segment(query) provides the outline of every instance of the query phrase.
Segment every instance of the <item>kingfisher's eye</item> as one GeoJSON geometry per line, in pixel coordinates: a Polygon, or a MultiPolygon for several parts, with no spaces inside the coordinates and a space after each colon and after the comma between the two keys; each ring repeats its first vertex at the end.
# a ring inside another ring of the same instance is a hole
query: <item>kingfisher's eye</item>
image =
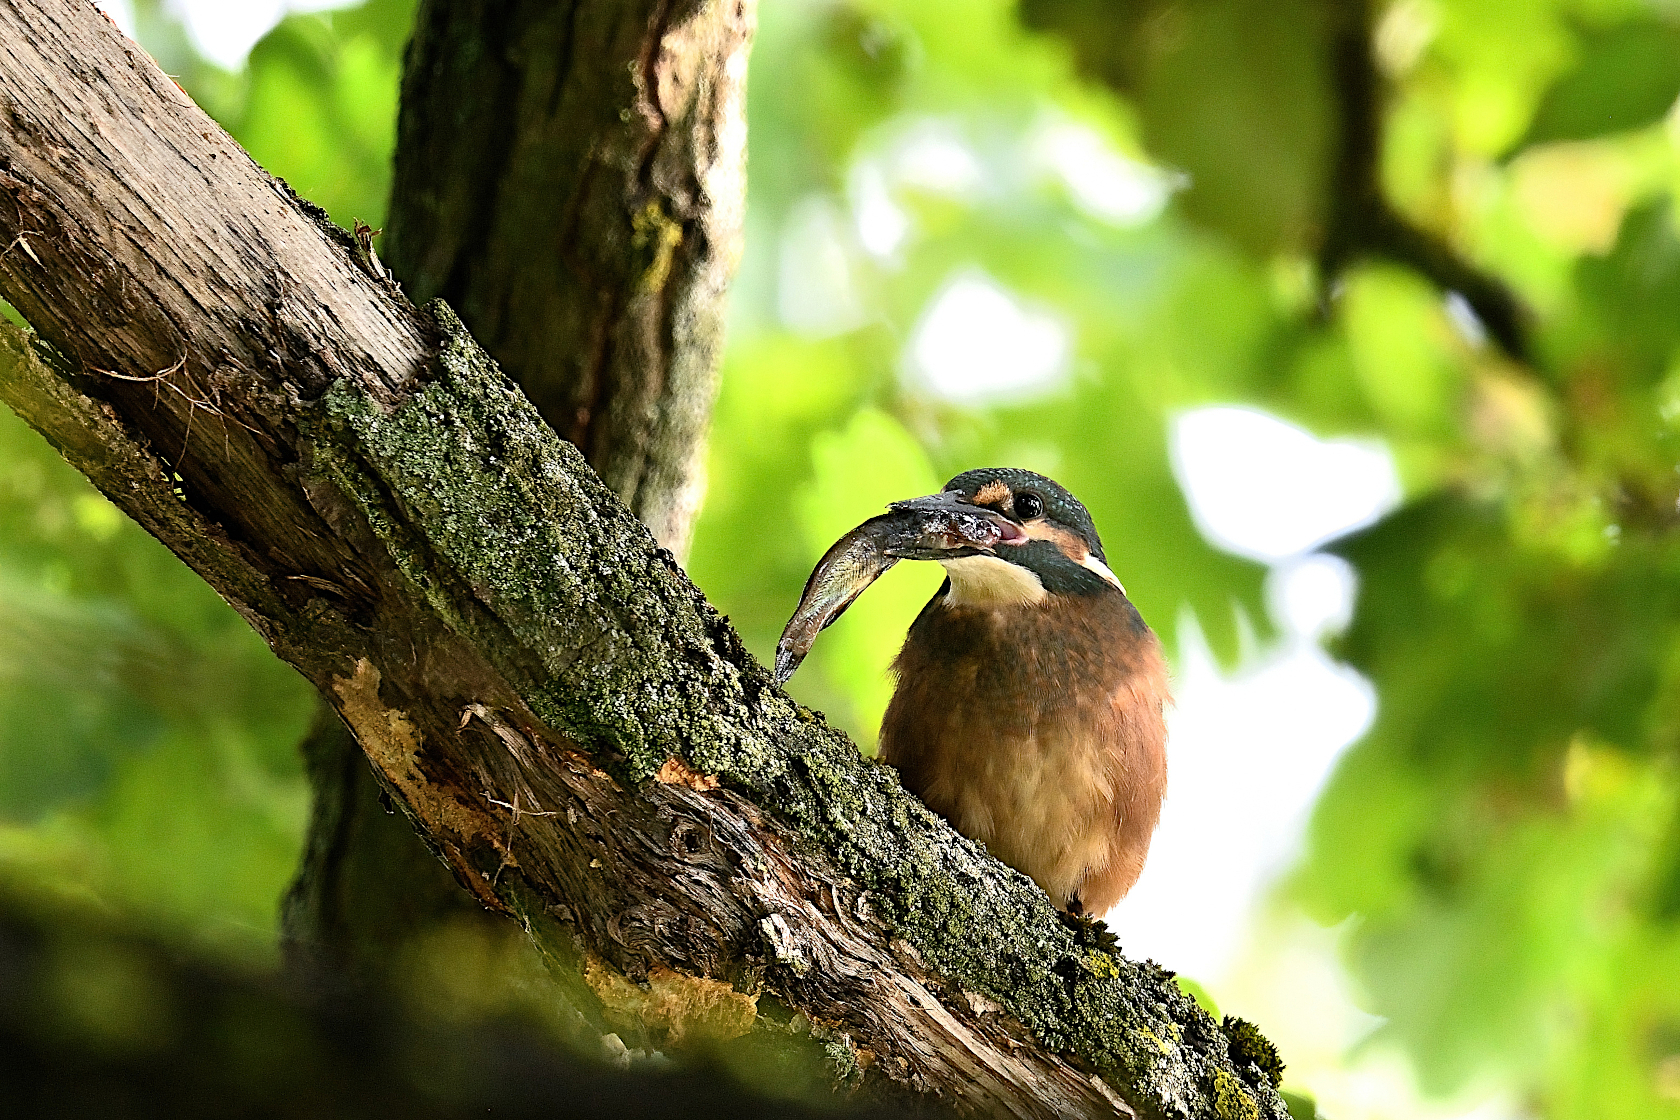
{"type": "Polygon", "coordinates": [[[1041,516],[1044,512],[1043,500],[1036,494],[1031,492],[1021,492],[1015,496],[1013,505],[1014,511],[1021,520],[1030,520],[1041,516]]]}

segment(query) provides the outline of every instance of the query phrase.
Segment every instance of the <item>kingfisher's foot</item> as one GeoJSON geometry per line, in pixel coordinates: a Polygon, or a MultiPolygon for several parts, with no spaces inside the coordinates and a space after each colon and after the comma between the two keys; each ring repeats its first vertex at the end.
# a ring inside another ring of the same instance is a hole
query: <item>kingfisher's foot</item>
{"type": "Polygon", "coordinates": [[[1084,913],[1077,899],[1073,899],[1066,911],[1058,911],[1058,916],[1073,933],[1077,942],[1081,947],[1098,949],[1117,954],[1120,950],[1117,936],[1103,920],[1084,913]]]}

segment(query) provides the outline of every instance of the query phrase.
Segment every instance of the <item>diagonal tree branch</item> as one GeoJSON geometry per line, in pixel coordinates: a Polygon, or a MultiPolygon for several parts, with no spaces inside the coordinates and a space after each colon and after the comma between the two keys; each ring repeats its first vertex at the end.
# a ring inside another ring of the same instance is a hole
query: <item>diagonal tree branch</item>
{"type": "Polygon", "coordinates": [[[488,907],[516,917],[548,952],[580,964],[587,1002],[665,1045],[747,1033],[815,1034],[853,1070],[951,1099],[972,1110],[1026,1116],[1285,1117],[1252,1031],[1221,1029],[1159,970],[1078,942],[1034,886],[955,834],[838,733],[785,697],[646,530],[492,364],[442,304],[420,312],[358,262],[348,239],[267,176],[91,7],[68,0],[0,0],[0,241],[19,246],[0,260],[0,292],[41,332],[0,331],[0,396],[111,497],[207,579],[334,704],[389,789],[465,887],[488,907]]]}
{"type": "MultiPolygon", "coordinates": [[[[1381,169],[1384,122],[1382,77],[1372,50],[1372,0],[1302,0],[1281,6],[1244,0],[1186,6],[1173,0],[1022,0],[1022,19],[1031,28],[1057,31],[1067,40],[1083,73],[1132,97],[1158,147],[1194,153],[1208,173],[1199,189],[1215,191],[1224,204],[1199,211],[1199,218],[1246,245],[1276,217],[1247,195],[1254,169],[1243,143],[1212,150],[1201,130],[1209,122],[1232,123],[1232,106],[1221,99],[1222,83],[1205,83],[1185,58],[1265,58],[1270,47],[1256,51],[1255,43],[1288,29],[1285,38],[1311,40],[1298,64],[1324,67],[1326,89],[1282,93],[1291,103],[1280,118],[1293,126],[1273,132],[1268,141],[1287,150],[1281,163],[1309,170],[1311,201],[1294,200],[1301,210],[1299,240],[1273,238],[1261,251],[1274,252],[1279,243],[1315,254],[1326,298],[1348,266],[1378,258],[1415,270],[1444,291],[1462,295],[1496,344],[1517,361],[1532,361],[1531,316],[1517,294],[1501,278],[1479,267],[1442,235],[1421,226],[1395,208],[1383,191],[1381,169]],[[1321,147],[1330,154],[1327,168],[1319,169],[1317,155],[1321,147]],[[1186,39],[1206,36],[1197,51],[1187,50],[1186,39]]],[[[1266,89],[1249,74],[1250,93],[1266,89]]]]}

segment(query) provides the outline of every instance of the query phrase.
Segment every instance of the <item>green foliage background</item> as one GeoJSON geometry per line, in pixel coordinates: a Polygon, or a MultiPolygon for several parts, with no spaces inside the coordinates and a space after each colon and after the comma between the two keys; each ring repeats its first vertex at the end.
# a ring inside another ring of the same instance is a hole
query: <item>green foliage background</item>
{"type": "MultiPolygon", "coordinates": [[[[826,543],[889,500],[926,492],[959,469],[1003,461],[1051,472],[1088,502],[1133,597],[1169,639],[1191,617],[1227,664],[1265,619],[1261,567],[1216,550],[1198,534],[1168,463],[1168,418],[1198,404],[1244,401],[1327,435],[1380,436],[1394,453],[1407,489],[1404,509],[1338,548],[1362,578],[1357,614],[1335,651],[1375,681],[1381,714],[1325,789],[1285,898],[1327,926],[1342,923],[1346,967],[1427,1090],[1445,1095],[1492,1080],[1544,1118],[1680,1116],[1680,559],[1675,510],[1680,442],[1680,245],[1672,210],[1680,178],[1680,9],[1656,0],[1400,0],[1379,9],[1374,41],[1386,85],[1381,187],[1397,211],[1515,289],[1533,311],[1534,361],[1522,366],[1453,329],[1440,292],[1403,264],[1367,260],[1325,285],[1312,260],[1331,206],[1339,101],[1326,50],[1334,0],[1147,2],[956,0],[764,1],[751,78],[749,228],[691,573],[763,657],[826,543]],[[951,277],[976,270],[1068,325],[1072,378],[1050,395],[975,410],[944,403],[899,374],[914,323],[951,277]],[[1189,184],[1157,219],[1125,227],[1094,218],[1032,156],[1046,126],[1092,128],[1118,151],[1188,171],[1189,184]],[[825,334],[789,329],[778,307],[789,270],[840,276],[848,314],[825,334]],[[960,141],[981,173],[959,190],[895,170],[898,147],[920,128],[960,141]],[[886,260],[864,251],[848,218],[873,173],[910,220],[904,244],[886,260]],[[787,258],[784,231],[826,213],[836,238],[823,262],[787,258]]],[[[0,870],[34,888],[83,895],[200,942],[265,954],[307,812],[296,751],[311,697],[229,609],[9,415],[0,416],[0,870]]],[[[382,217],[408,0],[375,0],[344,12],[287,19],[233,76],[203,64],[158,4],[139,4],[141,41],[259,160],[345,223],[382,217]]],[[[870,744],[888,693],[884,665],[938,575],[899,567],[819,642],[794,691],[870,744]]]]}

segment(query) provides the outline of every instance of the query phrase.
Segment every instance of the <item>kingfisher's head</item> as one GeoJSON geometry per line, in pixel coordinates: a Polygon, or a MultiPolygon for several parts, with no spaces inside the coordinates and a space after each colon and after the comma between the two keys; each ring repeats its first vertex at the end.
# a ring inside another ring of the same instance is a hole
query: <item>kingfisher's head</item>
{"type": "Polygon", "coordinates": [[[978,507],[996,515],[1004,534],[990,549],[937,558],[951,577],[945,600],[949,606],[1004,606],[1042,603],[1051,596],[1079,596],[1124,593],[1121,584],[1107,566],[1101,542],[1089,512],[1070,492],[1049,478],[1020,468],[981,468],[958,475],[947,483],[941,494],[918,502],[937,501],[978,507]]]}

